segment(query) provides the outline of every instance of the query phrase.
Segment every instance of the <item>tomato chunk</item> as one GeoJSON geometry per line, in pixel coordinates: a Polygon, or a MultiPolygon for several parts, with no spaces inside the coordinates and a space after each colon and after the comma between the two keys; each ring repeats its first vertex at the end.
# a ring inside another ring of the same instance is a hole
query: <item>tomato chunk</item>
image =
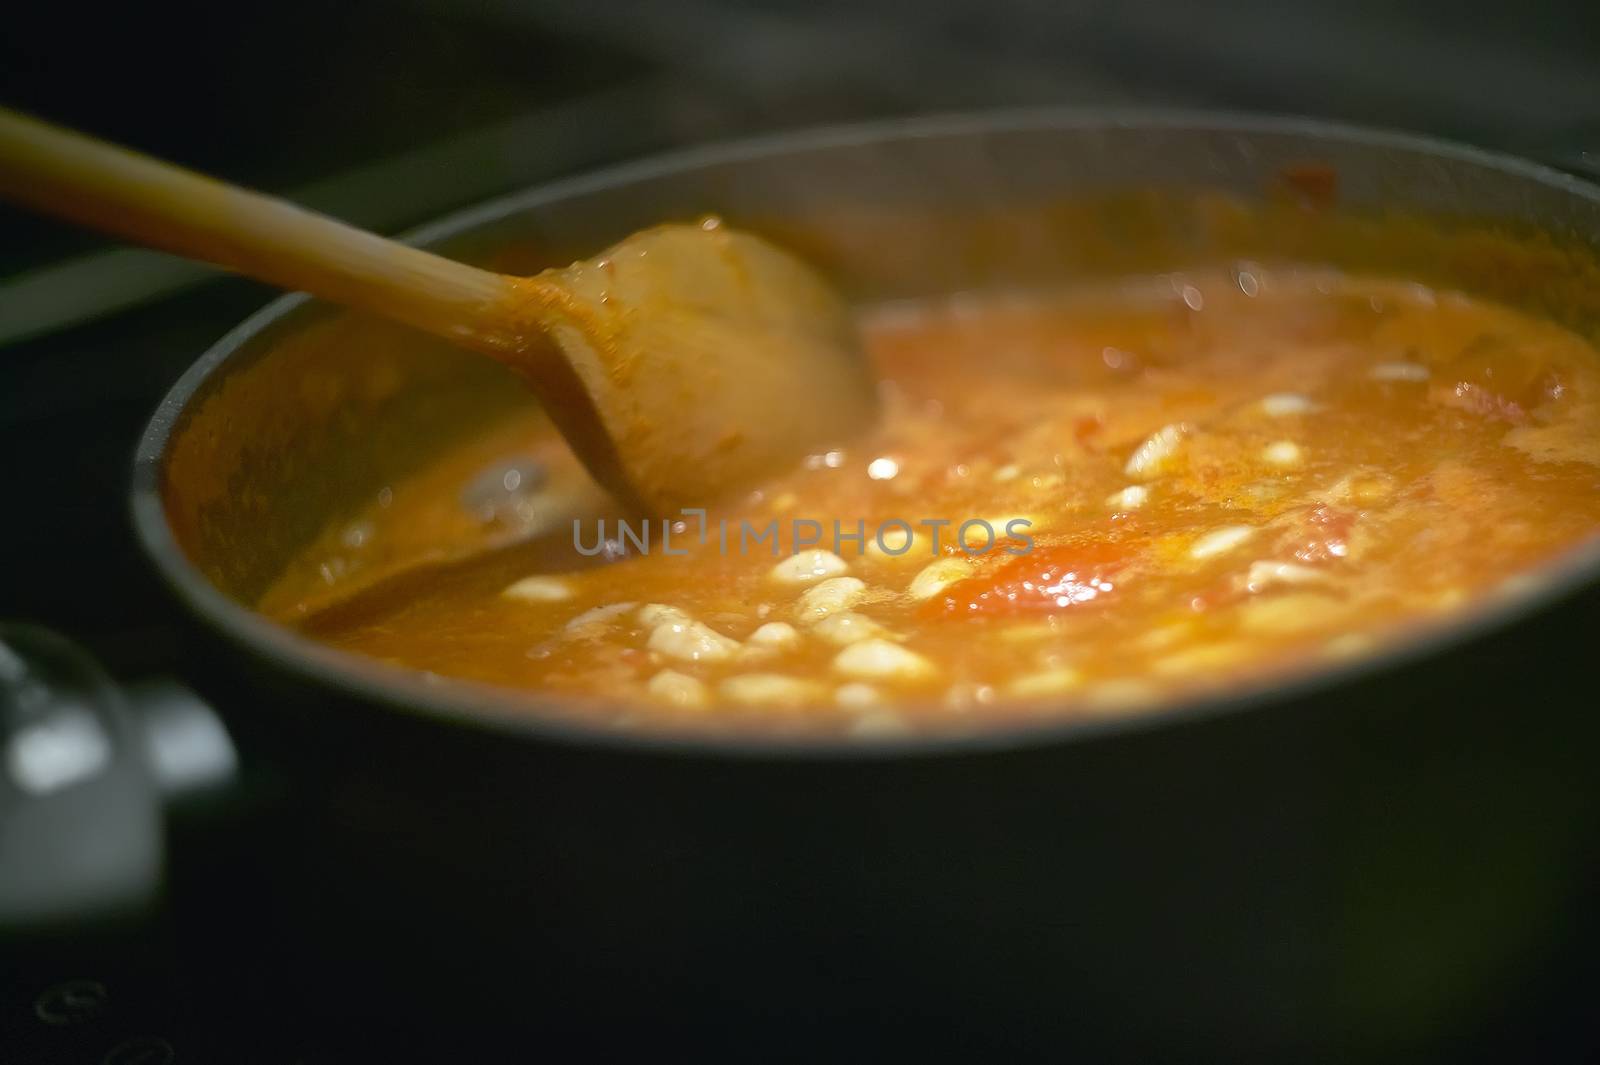
{"type": "Polygon", "coordinates": [[[1068,609],[1102,601],[1115,591],[1117,577],[1131,562],[1127,545],[1103,541],[1086,542],[1040,547],[1000,566],[995,571],[952,584],[943,595],[929,602],[928,612],[950,616],[1011,616],[1068,609]]]}

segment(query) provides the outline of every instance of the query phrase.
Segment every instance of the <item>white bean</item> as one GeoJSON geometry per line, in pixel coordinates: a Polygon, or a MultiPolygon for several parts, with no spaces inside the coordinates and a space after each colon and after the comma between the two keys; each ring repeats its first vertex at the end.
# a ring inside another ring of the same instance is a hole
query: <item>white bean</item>
{"type": "Polygon", "coordinates": [[[1259,402],[1263,412],[1273,417],[1284,417],[1308,413],[1316,409],[1315,405],[1305,396],[1294,393],[1275,393],[1265,397],[1259,402]]]}
{"type": "Polygon", "coordinates": [[[830,552],[818,549],[807,549],[785,558],[773,567],[770,577],[782,583],[804,584],[839,575],[848,571],[849,567],[845,560],[830,552]]]}
{"type": "Polygon", "coordinates": [[[747,639],[748,644],[777,650],[793,648],[799,644],[800,638],[798,631],[786,622],[769,622],[758,627],[747,639]]]}
{"type": "Polygon", "coordinates": [[[568,599],[573,595],[573,590],[567,582],[559,578],[538,575],[521,579],[507,587],[501,593],[503,597],[528,602],[553,602],[568,599]]]}
{"type": "Polygon", "coordinates": [[[845,647],[832,662],[836,671],[851,676],[869,679],[885,679],[901,681],[912,681],[929,676],[936,672],[932,663],[922,656],[895,643],[882,639],[870,639],[845,647]]]}
{"type": "Polygon", "coordinates": [[[1303,461],[1303,453],[1301,448],[1292,441],[1283,440],[1271,443],[1263,450],[1262,455],[1267,462],[1282,467],[1290,467],[1298,465],[1303,461]]]}
{"type": "Polygon", "coordinates": [[[1347,608],[1339,601],[1328,596],[1311,592],[1295,592],[1276,597],[1249,600],[1239,609],[1239,627],[1246,632],[1272,635],[1299,633],[1332,626],[1346,616],[1347,608]]]}
{"type": "Polygon", "coordinates": [[[1077,688],[1082,685],[1082,675],[1077,671],[1066,666],[1020,677],[1011,682],[1007,687],[1007,692],[1011,695],[1023,698],[1037,697],[1062,694],[1077,688]]]}
{"type": "Polygon", "coordinates": [[[1300,585],[1325,582],[1331,579],[1325,572],[1295,563],[1261,560],[1251,563],[1246,579],[1247,590],[1256,592],[1275,585],[1300,585]]]}
{"type": "Polygon", "coordinates": [[[1125,465],[1125,472],[1128,476],[1141,480],[1148,480],[1158,476],[1166,470],[1180,449],[1185,438],[1193,429],[1184,423],[1174,423],[1163,427],[1149,437],[1135,449],[1125,465]]]}
{"type": "Polygon", "coordinates": [[[908,586],[907,593],[912,599],[925,600],[932,598],[948,586],[969,576],[971,572],[971,566],[965,561],[955,558],[942,558],[931,563],[918,572],[908,586]]]}
{"type": "Polygon", "coordinates": [[[846,610],[860,600],[866,591],[866,583],[855,577],[835,577],[822,581],[806,591],[800,598],[795,609],[795,617],[803,624],[812,625],[832,614],[846,610]]]}
{"type": "Polygon", "coordinates": [[[752,673],[737,675],[726,679],[719,686],[720,694],[731,701],[747,705],[768,706],[798,706],[822,701],[824,692],[822,686],[816,682],[777,674],[752,673]]]}
{"type": "Polygon", "coordinates": [[[706,705],[709,698],[706,686],[697,678],[668,669],[660,671],[647,683],[647,691],[652,697],[669,704],[681,707],[700,707],[706,705]]]}
{"type": "Polygon", "coordinates": [[[812,631],[821,639],[836,646],[846,646],[871,638],[885,638],[891,635],[889,631],[872,619],[850,611],[844,611],[826,617],[816,624],[812,631]]]}
{"type": "Polygon", "coordinates": [[[658,625],[653,629],[647,642],[648,649],[673,658],[688,661],[724,661],[734,656],[740,649],[739,642],[719,633],[698,621],[668,621],[658,625]]]}
{"type": "Polygon", "coordinates": [[[1253,536],[1257,530],[1249,526],[1234,525],[1221,527],[1203,535],[1191,546],[1190,554],[1193,559],[1204,559],[1224,553],[1240,545],[1253,536]]]}
{"type": "Polygon", "coordinates": [[[689,616],[683,611],[677,608],[661,604],[651,603],[639,607],[636,613],[637,619],[646,626],[651,628],[668,623],[685,623],[689,622],[689,616]]]}
{"type": "Polygon", "coordinates": [[[576,615],[564,625],[565,632],[574,633],[602,629],[610,624],[621,615],[633,610],[638,604],[631,602],[620,602],[593,608],[576,615]]]}
{"type": "Polygon", "coordinates": [[[1140,508],[1148,501],[1149,489],[1142,485],[1130,485],[1114,493],[1106,499],[1106,504],[1120,510],[1128,510],[1140,508]]]}
{"type": "Polygon", "coordinates": [[[852,682],[840,686],[835,692],[835,703],[841,707],[848,709],[861,709],[877,705],[881,700],[881,693],[870,685],[859,682],[852,682]]]}

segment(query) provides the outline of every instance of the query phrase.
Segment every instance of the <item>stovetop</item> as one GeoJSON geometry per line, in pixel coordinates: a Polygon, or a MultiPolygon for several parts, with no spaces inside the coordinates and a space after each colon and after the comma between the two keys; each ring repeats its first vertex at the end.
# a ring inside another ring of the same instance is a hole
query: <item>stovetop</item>
{"type": "MultiPolygon", "coordinates": [[[[38,42],[61,37],[75,16],[70,6],[6,15],[12,31],[0,41],[0,98],[295,197],[390,233],[486,196],[670,146],[824,121],[1009,104],[1173,103],[1308,112],[1422,129],[1571,159],[1600,145],[1600,69],[1582,43],[1600,40],[1593,18],[1553,4],[1520,5],[1516,21],[1472,30],[1375,1],[1337,7],[1236,1],[1220,22],[1206,5],[1062,5],[1057,11],[1015,0],[927,3],[910,22],[892,4],[690,3],[487,2],[466,13],[432,0],[396,5],[278,5],[152,28],[140,4],[112,14],[78,63],[58,62],[38,42]],[[210,43],[203,66],[182,66],[196,40],[210,43]],[[283,92],[251,88],[272,77],[283,92]]],[[[211,343],[272,295],[249,281],[219,280],[150,253],[112,250],[90,236],[0,210],[0,447],[10,504],[0,527],[0,617],[37,622],[72,637],[123,681],[180,673],[185,651],[172,604],[136,551],[124,510],[133,442],[164,390],[211,343]]],[[[156,912],[123,927],[39,939],[0,956],[0,1041],[8,1059],[30,1063],[299,1062],[370,1060],[361,1033],[311,1031],[298,996],[296,972],[317,960],[289,954],[264,872],[275,833],[293,830],[296,801],[246,754],[244,799],[171,824],[166,891],[156,912]]]]}

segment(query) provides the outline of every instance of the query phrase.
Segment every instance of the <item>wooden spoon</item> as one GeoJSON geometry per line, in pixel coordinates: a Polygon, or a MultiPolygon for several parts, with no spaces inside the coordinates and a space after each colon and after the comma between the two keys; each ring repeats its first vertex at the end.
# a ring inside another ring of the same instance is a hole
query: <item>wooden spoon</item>
{"type": "Polygon", "coordinates": [[[841,441],[866,426],[875,414],[874,393],[846,306],[827,284],[801,261],[758,238],[708,219],[697,225],[663,225],[634,234],[593,258],[524,279],[485,271],[383,238],[295,206],[0,108],[0,196],[125,238],[415,326],[507,364],[523,374],[590,473],[627,506],[662,515],[701,505],[775,472],[814,449],[841,441]]]}

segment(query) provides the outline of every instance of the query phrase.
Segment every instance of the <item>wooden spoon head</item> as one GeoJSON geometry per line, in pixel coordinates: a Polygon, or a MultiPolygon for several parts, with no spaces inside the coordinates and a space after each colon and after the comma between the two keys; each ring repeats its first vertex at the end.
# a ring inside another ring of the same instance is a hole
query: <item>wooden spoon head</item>
{"type": "Polygon", "coordinates": [[[869,425],[876,413],[875,390],[847,307],[826,282],[795,257],[754,236],[709,220],[697,225],[665,225],[637,233],[594,258],[517,282],[526,310],[555,343],[576,377],[552,393],[547,365],[537,367],[536,379],[553,416],[598,479],[626,502],[655,515],[674,515],[683,507],[701,507],[788,467],[809,452],[843,442],[869,425]]]}

